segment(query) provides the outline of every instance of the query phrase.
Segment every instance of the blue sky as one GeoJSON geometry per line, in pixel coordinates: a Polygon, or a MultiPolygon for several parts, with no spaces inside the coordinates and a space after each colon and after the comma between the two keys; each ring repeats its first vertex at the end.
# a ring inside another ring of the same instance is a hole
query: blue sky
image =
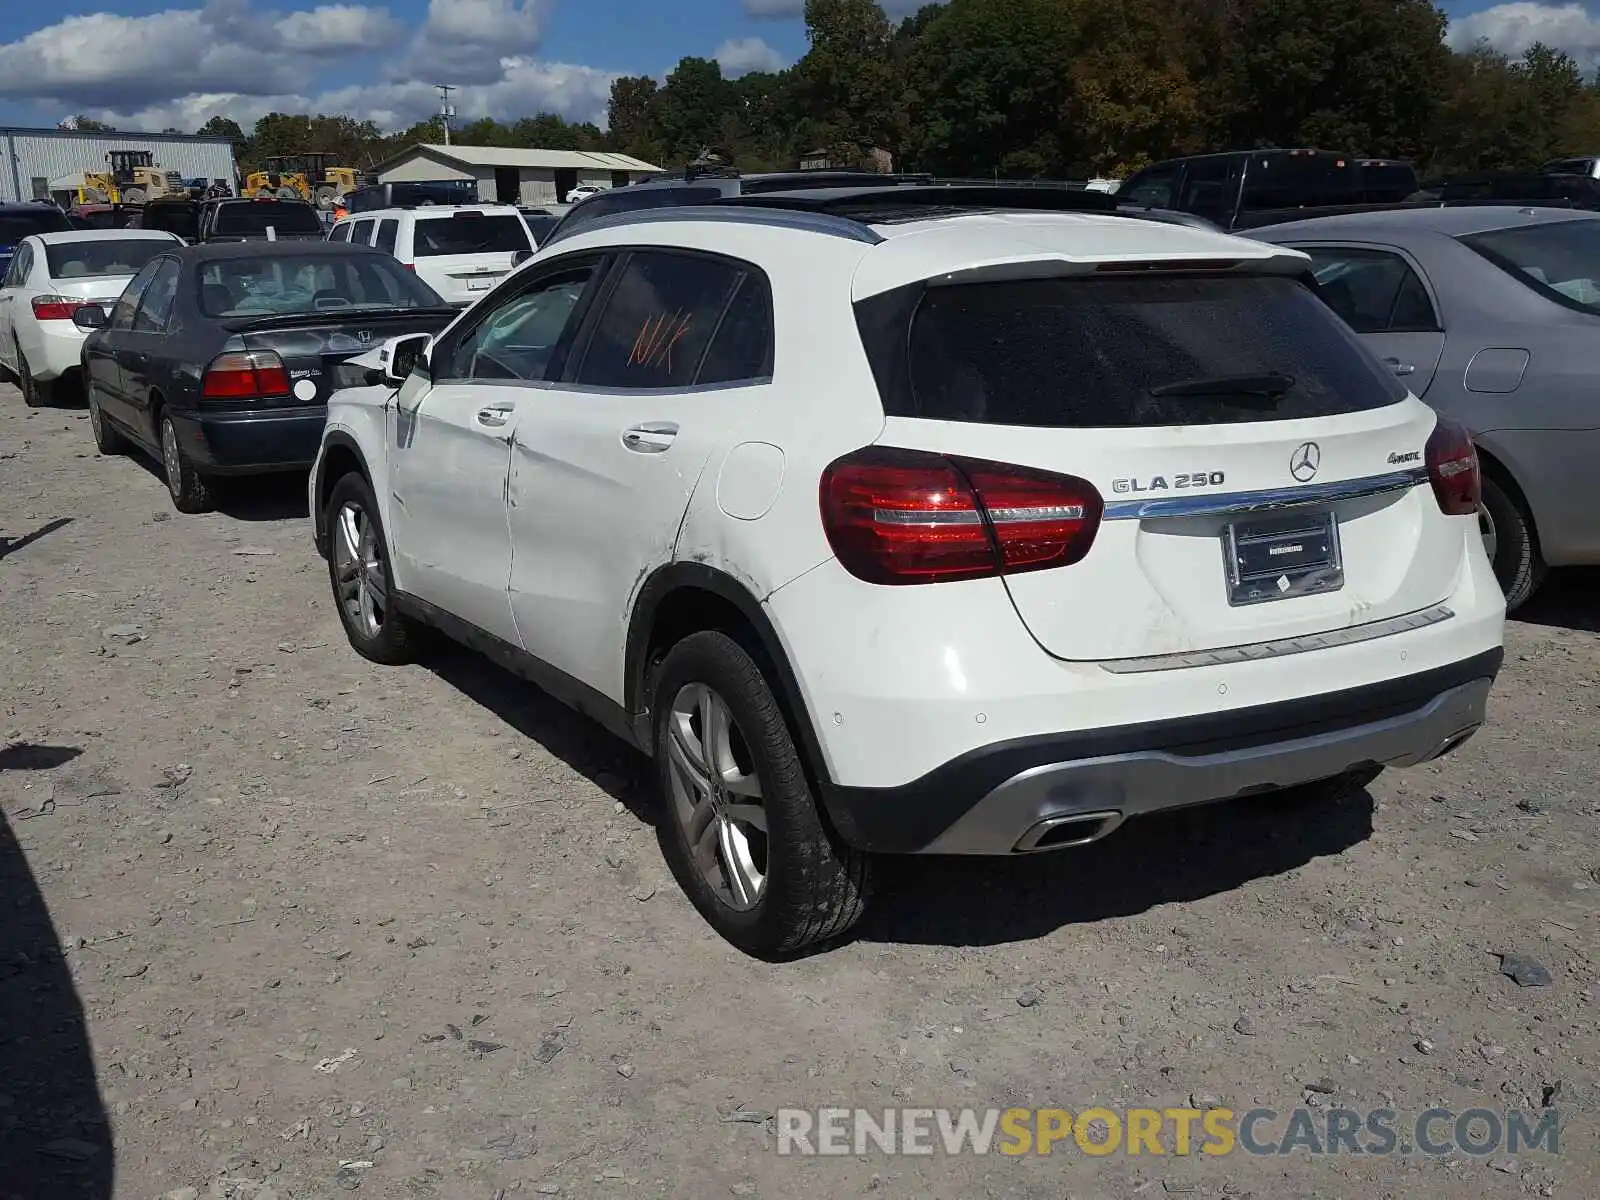
{"type": "MultiPolygon", "coordinates": [[[[390,128],[408,125],[436,109],[431,83],[441,80],[459,85],[456,102],[463,119],[486,114],[512,118],[547,109],[575,119],[602,119],[610,83],[619,74],[664,74],[682,55],[716,56],[729,74],[788,65],[806,50],[800,0],[295,0],[79,0],[62,7],[9,0],[0,4],[0,123],[49,124],[81,111],[126,129],[194,128],[214,114],[230,115],[246,126],[270,110],[346,112],[390,128]]],[[[1600,10],[1579,2],[1444,0],[1456,41],[1483,37],[1512,52],[1537,39],[1563,46],[1591,66],[1600,47],[1600,10]]],[[[912,10],[917,0],[887,0],[893,16],[912,10]]]]}

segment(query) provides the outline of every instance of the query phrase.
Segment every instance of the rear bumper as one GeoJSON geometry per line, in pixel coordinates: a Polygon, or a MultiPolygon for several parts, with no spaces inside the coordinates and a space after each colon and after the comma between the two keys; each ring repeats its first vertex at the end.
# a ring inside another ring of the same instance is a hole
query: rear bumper
{"type": "Polygon", "coordinates": [[[283,412],[262,411],[171,414],[182,446],[198,467],[210,474],[255,474],[309,469],[317,455],[327,412],[322,405],[283,412]]]}
{"type": "Polygon", "coordinates": [[[1452,665],[1363,687],[1262,706],[1128,726],[1025,738],[972,751],[899,788],[827,788],[827,810],[843,838],[856,847],[879,852],[1003,855],[1095,841],[1128,817],[1317,782],[1366,766],[1411,766],[1438,757],[1462,743],[1483,723],[1489,690],[1501,664],[1502,650],[1495,649],[1452,665]]]}
{"type": "Polygon", "coordinates": [[[35,321],[30,314],[26,319],[16,321],[14,329],[17,340],[28,360],[31,373],[38,380],[51,381],[78,374],[85,333],[68,321],[35,321]]]}

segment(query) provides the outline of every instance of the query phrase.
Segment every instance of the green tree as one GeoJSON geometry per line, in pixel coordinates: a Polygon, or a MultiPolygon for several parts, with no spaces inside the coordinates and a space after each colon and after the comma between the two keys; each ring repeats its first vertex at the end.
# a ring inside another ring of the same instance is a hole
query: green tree
{"type": "Polygon", "coordinates": [[[670,75],[649,106],[649,138],[659,146],[665,166],[686,163],[703,149],[710,148],[725,152],[726,118],[735,111],[735,86],[722,76],[720,67],[714,60],[694,57],[684,57],[670,75]]]}
{"type": "Polygon", "coordinates": [[[115,127],[104,122],[80,114],[69,118],[63,124],[68,127],[80,131],[92,131],[115,132],[115,127]]]}
{"type": "Polygon", "coordinates": [[[652,113],[659,90],[656,80],[647,76],[625,76],[613,81],[607,110],[609,143],[615,149],[649,159],[661,153],[650,137],[652,113]]]}
{"type": "Polygon", "coordinates": [[[875,147],[887,148],[899,159],[906,126],[906,90],[896,73],[891,54],[892,30],[882,8],[871,0],[806,0],[804,12],[810,49],[794,69],[803,118],[798,133],[809,144],[799,149],[823,148],[836,157],[850,155],[862,160],[875,147]]]}

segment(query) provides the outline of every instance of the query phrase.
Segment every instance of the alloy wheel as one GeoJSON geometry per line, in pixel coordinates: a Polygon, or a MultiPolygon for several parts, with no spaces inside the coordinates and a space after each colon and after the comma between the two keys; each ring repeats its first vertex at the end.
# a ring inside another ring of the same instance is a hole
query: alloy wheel
{"type": "Polygon", "coordinates": [[[338,510],[333,548],[338,600],[349,624],[368,640],[378,638],[389,608],[387,576],[379,551],[376,525],[359,504],[347,499],[338,510]]]}
{"type": "Polygon", "coordinates": [[[734,910],[753,909],[765,892],[768,864],[768,818],[748,745],[725,700],[703,682],[682,686],[672,703],[667,722],[672,812],[684,832],[692,863],[720,899],[734,910]]]}
{"type": "Polygon", "coordinates": [[[182,475],[183,465],[179,449],[175,426],[170,419],[163,419],[161,433],[163,465],[171,494],[176,498],[182,490],[182,475]]]}

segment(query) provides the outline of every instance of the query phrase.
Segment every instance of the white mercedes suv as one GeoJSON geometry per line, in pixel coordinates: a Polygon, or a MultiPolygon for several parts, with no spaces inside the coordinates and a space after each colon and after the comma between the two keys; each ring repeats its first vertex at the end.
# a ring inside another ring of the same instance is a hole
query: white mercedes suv
{"type": "Polygon", "coordinates": [[[1504,604],[1477,530],[1478,472],[1471,438],[1410,395],[1313,294],[1306,257],[1278,246],[1094,210],[1096,197],[1028,199],[990,189],[908,187],[779,193],[610,215],[553,242],[439,335],[397,339],[383,348],[387,385],[335,394],[309,494],[340,615],[355,651],[379,663],[403,662],[426,625],[485,651],[652,756],[658,766],[664,854],[694,904],[723,937],[752,954],[777,957],[842,933],[864,911],[875,853],[1020,854],[1087,844],[1134,815],[1324,781],[1348,787],[1449,752],[1478,728],[1501,658],[1504,604]]]}

